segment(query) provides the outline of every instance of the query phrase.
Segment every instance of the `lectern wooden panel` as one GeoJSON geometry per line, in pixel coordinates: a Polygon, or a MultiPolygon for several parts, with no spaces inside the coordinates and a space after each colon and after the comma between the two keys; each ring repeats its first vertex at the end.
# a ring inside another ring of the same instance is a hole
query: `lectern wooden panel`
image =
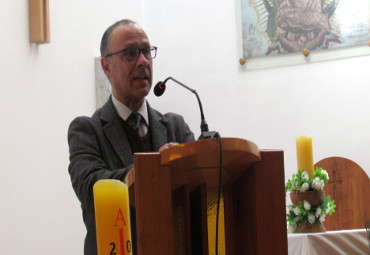
{"type": "MultiPolygon", "coordinates": [[[[143,153],[135,154],[135,170],[130,173],[126,180],[130,188],[130,200],[136,208],[137,239],[138,249],[137,254],[142,255],[152,254],[171,255],[203,255],[214,254],[213,247],[209,245],[210,236],[208,231],[207,214],[207,197],[208,191],[217,189],[218,185],[220,154],[219,139],[210,139],[191,142],[165,150],[160,153],[143,153]]],[[[285,212],[284,167],[283,152],[278,150],[260,151],[255,144],[246,140],[234,138],[222,138],[222,185],[224,212],[224,234],[225,250],[220,254],[234,255],[257,254],[287,254],[287,238],[285,212]]]]}

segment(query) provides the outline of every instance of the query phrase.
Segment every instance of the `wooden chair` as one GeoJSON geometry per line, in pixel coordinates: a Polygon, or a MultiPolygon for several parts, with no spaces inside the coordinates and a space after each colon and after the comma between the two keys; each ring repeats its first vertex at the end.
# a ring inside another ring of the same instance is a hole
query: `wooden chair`
{"type": "Polygon", "coordinates": [[[330,157],[321,160],[315,164],[315,167],[320,167],[326,170],[329,175],[329,182],[325,184],[324,190],[326,195],[330,195],[332,200],[335,200],[336,208],[336,212],[331,215],[327,215],[324,224],[326,230],[360,229],[365,228],[365,220],[370,220],[370,179],[362,168],[354,162],[348,159],[341,157],[330,157]]]}

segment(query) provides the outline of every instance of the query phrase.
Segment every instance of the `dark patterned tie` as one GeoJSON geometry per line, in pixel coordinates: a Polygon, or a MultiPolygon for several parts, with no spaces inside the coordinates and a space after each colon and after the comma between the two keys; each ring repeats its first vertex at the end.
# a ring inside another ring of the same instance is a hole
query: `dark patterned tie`
{"type": "Polygon", "coordinates": [[[141,116],[140,113],[131,113],[131,114],[127,120],[128,120],[128,124],[139,134],[139,128],[141,120],[141,116]]]}

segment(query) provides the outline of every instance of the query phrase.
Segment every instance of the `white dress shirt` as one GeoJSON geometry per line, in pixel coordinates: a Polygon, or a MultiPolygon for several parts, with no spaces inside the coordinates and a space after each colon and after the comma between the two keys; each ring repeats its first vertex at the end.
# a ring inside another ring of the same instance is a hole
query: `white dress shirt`
{"type": "MultiPolygon", "coordinates": [[[[140,136],[144,136],[148,132],[149,122],[146,99],[143,103],[141,106],[138,110],[137,112],[138,114],[139,112],[142,117],[143,121],[140,122],[139,130],[139,134],[140,136]]],[[[130,115],[131,115],[132,111],[132,110],[122,103],[112,95],[112,98],[113,104],[119,115],[125,122],[130,115]]]]}

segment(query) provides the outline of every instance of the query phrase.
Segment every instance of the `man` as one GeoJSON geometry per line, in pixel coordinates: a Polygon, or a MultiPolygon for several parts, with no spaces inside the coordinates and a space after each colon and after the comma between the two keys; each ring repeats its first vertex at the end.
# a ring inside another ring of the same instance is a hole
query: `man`
{"type": "Polygon", "coordinates": [[[123,181],[128,172],[133,168],[133,153],[137,152],[158,151],[182,143],[194,140],[194,136],[181,116],[173,113],[162,114],[150,107],[145,98],[150,91],[152,84],[152,60],[156,55],[157,48],[151,45],[145,32],[134,22],[130,20],[121,20],[109,27],[104,33],[101,43],[101,65],[111,84],[112,94],[106,104],[99,109],[90,117],[78,117],[71,122],[68,132],[68,139],[70,155],[69,171],[73,187],[82,207],[83,217],[87,230],[84,251],[85,255],[97,255],[94,206],[93,197],[93,186],[99,179],[117,179],[123,181]],[[135,113],[140,113],[139,118],[131,118],[135,113]],[[135,122],[134,126],[130,126],[131,122],[135,122]]]}

